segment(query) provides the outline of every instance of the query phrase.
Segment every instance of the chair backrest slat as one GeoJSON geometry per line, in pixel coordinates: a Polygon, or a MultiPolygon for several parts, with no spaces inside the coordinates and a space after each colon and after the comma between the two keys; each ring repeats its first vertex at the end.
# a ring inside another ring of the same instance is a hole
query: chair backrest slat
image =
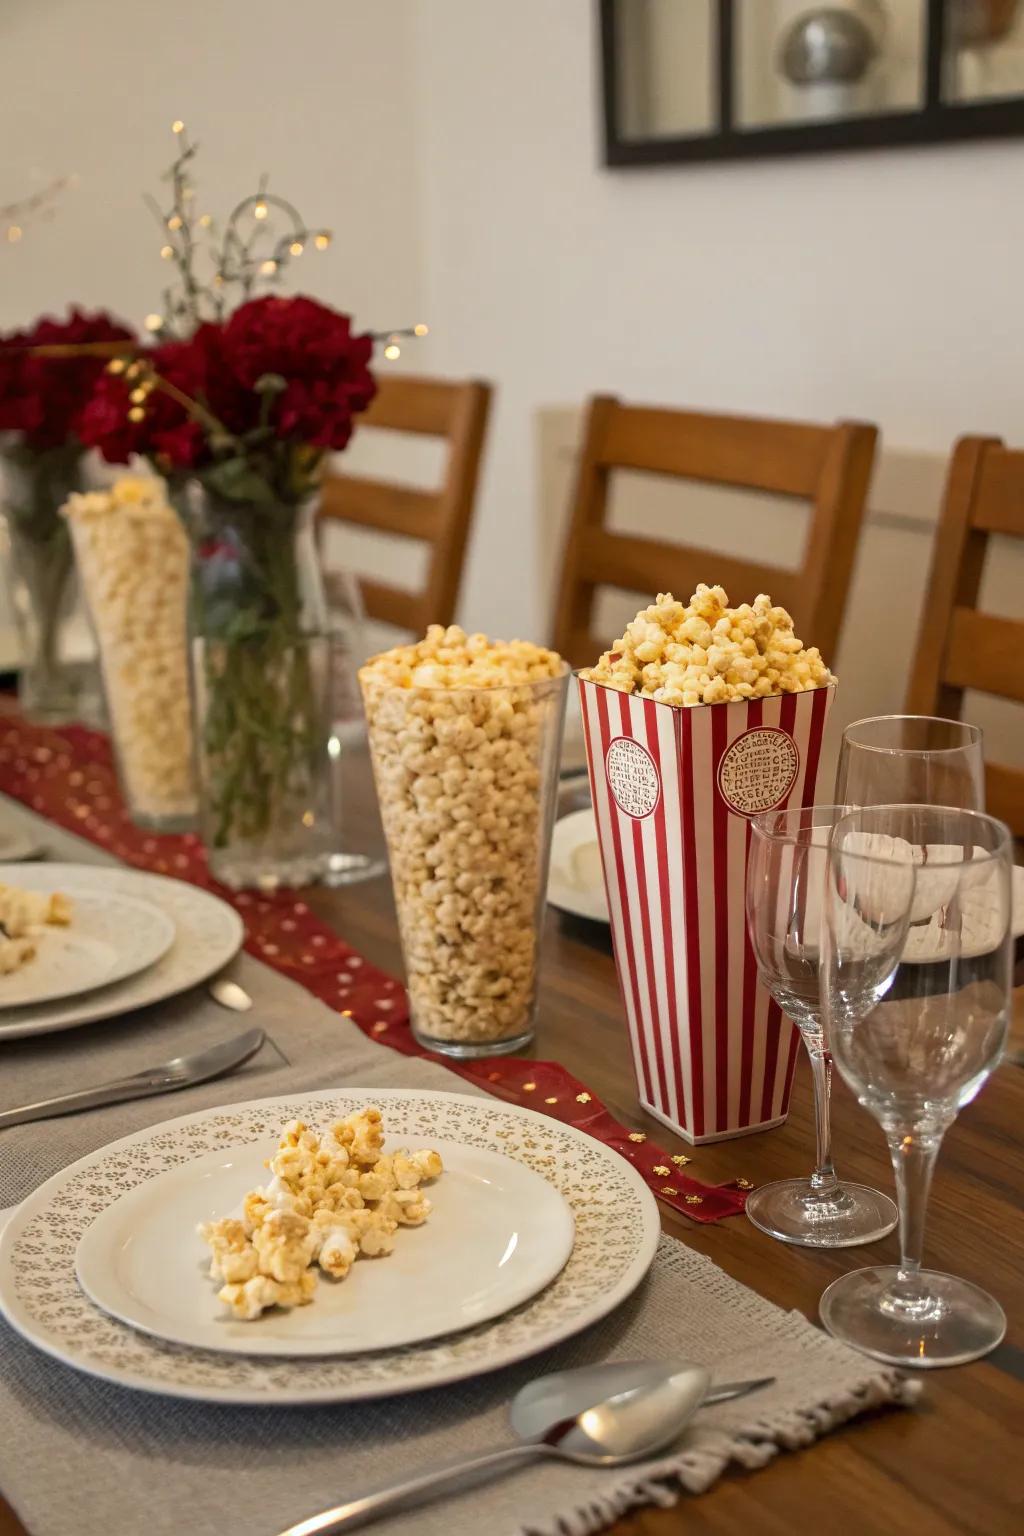
{"type": "Polygon", "coordinates": [[[638,470],[694,480],[744,487],[807,499],[814,495],[828,443],[828,431],[800,423],[776,422],[665,409],[619,406],[610,416],[597,448],[598,462],[608,467],[638,470]]]}
{"type": "MultiPolygon", "coordinates": [[[[1024,622],[990,615],[977,608],[990,536],[996,534],[1024,539],[1024,452],[1007,450],[999,440],[967,436],[958,442],[951,457],[907,701],[908,712],[960,718],[965,690],[973,689],[1024,704],[1024,622]]],[[[1007,822],[1016,836],[1024,836],[1024,770],[988,762],[986,766],[986,796],[989,811],[1007,822]]]]}
{"type": "Polygon", "coordinates": [[[575,667],[593,663],[612,637],[594,635],[593,614],[596,591],[606,586],[647,595],[669,590],[685,602],[700,580],[724,584],[734,604],[750,600],[764,590],[793,613],[799,635],[830,659],[834,656],[850,581],[878,433],[872,425],[848,422],[827,426],[625,405],[610,396],[595,396],[589,405],[563,562],[554,644],[575,667]],[[793,571],[694,548],[685,541],[649,538],[612,532],[606,526],[611,475],[618,470],[630,470],[799,498],[810,503],[810,522],[800,569],[793,571]]]}
{"type": "Polygon", "coordinates": [[[430,540],[438,535],[444,511],[438,492],[352,475],[332,477],[324,485],[320,512],[327,518],[336,517],[351,524],[413,538],[430,540]]]}
{"type": "Polygon", "coordinates": [[[446,439],[447,455],[441,486],[427,490],[342,472],[326,477],[321,503],[321,518],[425,542],[430,547],[423,589],[413,592],[369,579],[360,581],[364,604],[369,618],[417,633],[433,622],[448,625],[453,621],[474,505],[492,388],[482,381],[455,382],[409,375],[387,375],[380,381],[378,393],[362,421],[368,427],[446,439]]]}
{"type": "Polygon", "coordinates": [[[961,690],[974,689],[1024,703],[1024,667],[1015,659],[1024,656],[1024,623],[983,613],[976,609],[957,607],[952,614],[943,676],[945,683],[961,690]]]}

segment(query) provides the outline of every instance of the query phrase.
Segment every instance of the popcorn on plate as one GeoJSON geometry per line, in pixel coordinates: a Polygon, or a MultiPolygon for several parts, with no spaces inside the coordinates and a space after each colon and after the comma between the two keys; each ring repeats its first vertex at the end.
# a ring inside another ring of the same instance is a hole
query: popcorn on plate
{"type": "Polygon", "coordinates": [[[68,927],[72,919],[72,906],[69,898],[61,893],[42,893],[0,884],[0,976],[14,973],[35,958],[38,950],[33,936],[35,930],[47,926],[68,927]]]}
{"type": "Polygon", "coordinates": [[[383,1152],[384,1134],[380,1110],[371,1106],[334,1124],[323,1136],[300,1120],[291,1122],[283,1131],[277,1151],[267,1165],[272,1176],[267,1186],[250,1191],[244,1198],[241,1217],[227,1217],[200,1225],[198,1231],[211,1250],[210,1277],[223,1282],[217,1298],[240,1320],[253,1321],[270,1307],[294,1308],[312,1301],[316,1290],[318,1269],[337,1281],[345,1278],[359,1257],[376,1258],[391,1254],[399,1226],[420,1226],[430,1214],[431,1203],[421,1186],[440,1177],[444,1166],[436,1150],[383,1152]]]}

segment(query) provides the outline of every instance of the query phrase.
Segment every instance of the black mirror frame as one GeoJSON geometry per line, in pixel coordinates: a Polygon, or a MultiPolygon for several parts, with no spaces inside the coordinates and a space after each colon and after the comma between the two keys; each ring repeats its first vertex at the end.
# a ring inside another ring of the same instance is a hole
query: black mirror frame
{"type": "Polygon", "coordinates": [[[1024,135],[1024,92],[1018,97],[950,104],[941,99],[945,0],[925,0],[925,102],[917,109],[817,122],[741,130],[734,123],[733,63],[735,28],[734,0],[714,0],[716,14],[714,75],[719,124],[715,131],[678,137],[624,138],[619,125],[616,80],[615,0],[598,0],[599,6],[605,166],[620,167],[829,152],[1019,136],[1024,135]]]}

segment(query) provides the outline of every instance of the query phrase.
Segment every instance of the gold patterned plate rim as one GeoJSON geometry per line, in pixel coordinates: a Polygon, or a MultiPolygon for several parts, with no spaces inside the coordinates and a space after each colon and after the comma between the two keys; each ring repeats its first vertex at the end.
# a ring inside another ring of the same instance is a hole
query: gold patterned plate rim
{"type": "Polygon", "coordinates": [[[99,1020],[122,1018],[127,1026],[137,1010],[168,999],[204,982],[235,958],[245,938],[245,927],[239,914],[221,898],[180,878],[117,866],[58,862],[28,865],[3,865],[0,870],[3,881],[30,889],[62,890],[73,899],[80,889],[102,889],[148,901],[173,922],[176,933],[166,953],[152,965],[137,974],[63,1001],[8,1009],[0,1013],[0,1042],[78,1027],[99,1020]]]}
{"type": "Polygon", "coordinates": [[[493,1371],[558,1344],[613,1311],[640,1283],[654,1259],[661,1227],[654,1197],[634,1168],[615,1151],[559,1120],[493,1099],[431,1090],[341,1088],[284,1095],[201,1111],[153,1126],[90,1154],[48,1180],[14,1211],[0,1235],[0,1308],[13,1327],[40,1350],[81,1371],[131,1388],[183,1398],[267,1406],[353,1401],[443,1385],[493,1371]],[[379,1103],[391,1134],[428,1143],[431,1137],[499,1151],[536,1170],[560,1191],[573,1213],[576,1237],[566,1266],[544,1291],[510,1312],[472,1329],[431,1341],[347,1357],[287,1358],[231,1355],[170,1343],[136,1331],[93,1306],[77,1283],[74,1260],[82,1233],[113,1200],[164,1171],[208,1152],[264,1141],[292,1117],[321,1122],[370,1103],[379,1103]]]}

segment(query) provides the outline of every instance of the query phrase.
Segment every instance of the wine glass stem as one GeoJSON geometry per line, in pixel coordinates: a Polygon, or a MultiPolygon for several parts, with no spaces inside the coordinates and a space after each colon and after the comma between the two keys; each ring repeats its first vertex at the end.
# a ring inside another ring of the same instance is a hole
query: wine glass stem
{"type": "Polygon", "coordinates": [[[828,1051],[808,1045],[814,1090],[816,1138],[816,1168],[809,1181],[815,1193],[827,1193],[835,1190],[838,1183],[832,1162],[831,1145],[830,1091],[831,1083],[831,1056],[828,1051]]]}
{"type": "Polygon", "coordinates": [[[918,1276],[921,1266],[928,1195],[935,1162],[941,1142],[941,1133],[891,1132],[888,1139],[896,1179],[901,1251],[897,1288],[908,1287],[916,1292],[918,1276]]]}

